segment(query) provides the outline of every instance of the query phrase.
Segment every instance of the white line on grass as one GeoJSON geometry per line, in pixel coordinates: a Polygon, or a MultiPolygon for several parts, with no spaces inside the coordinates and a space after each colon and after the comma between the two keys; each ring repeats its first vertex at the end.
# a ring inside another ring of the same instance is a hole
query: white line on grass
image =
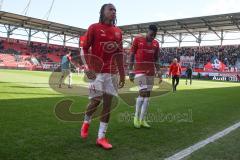
{"type": "Polygon", "coordinates": [[[223,137],[233,131],[239,128],[240,128],[240,122],[237,123],[222,131],[217,133],[214,135],[208,138],[193,145],[175,154],[174,155],[167,158],[164,160],[180,160],[188,156],[194,152],[205,146],[210,143],[215,141],[223,137]]]}

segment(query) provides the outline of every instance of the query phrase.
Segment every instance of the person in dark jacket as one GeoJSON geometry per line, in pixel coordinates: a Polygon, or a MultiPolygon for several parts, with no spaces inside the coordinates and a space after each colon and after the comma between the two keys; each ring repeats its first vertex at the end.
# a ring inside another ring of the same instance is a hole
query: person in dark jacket
{"type": "Polygon", "coordinates": [[[186,86],[188,84],[188,80],[190,80],[190,86],[192,83],[192,75],[193,71],[191,66],[190,64],[187,68],[186,73],[186,86]]]}

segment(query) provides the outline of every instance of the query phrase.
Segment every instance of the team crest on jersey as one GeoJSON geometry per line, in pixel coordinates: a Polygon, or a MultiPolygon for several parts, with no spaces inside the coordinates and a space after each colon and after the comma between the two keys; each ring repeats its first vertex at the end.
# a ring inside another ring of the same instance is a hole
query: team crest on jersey
{"type": "Polygon", "coordinates": [[[100,35],[102,36],[106,36],[106,35],[104,30],[100,30],[100,35]]]}
{"type": "Polygon", "coordinates": [[[144,44],[143,42],[140,42],[139,45],[140,48],[143,48],[144,44]]]}

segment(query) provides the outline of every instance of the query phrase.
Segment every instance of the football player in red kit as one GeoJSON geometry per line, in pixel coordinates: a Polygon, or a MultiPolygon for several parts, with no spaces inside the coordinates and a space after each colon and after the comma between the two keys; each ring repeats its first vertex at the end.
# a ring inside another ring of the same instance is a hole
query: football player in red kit
{"type": "Polygon", "coordinates": [[[87,76],[90,81],[89,86],[89,95],[90,103],[88,104],[81,130],[81,138],[87,138],[88,134],[88,129],[91,122],[92,115],[96,110],[101,101],[103,101],[103,109],[101,113],[100,120],[100,124],[96,144],[105,149],[110,149],[113,147],[105,136],[107,129],[110,116],[111,103],[113,96],[117,96],[117,89],[123,87],[125,82],[125,77],[123,61],[122,46],[122,33],[120,29],[115,26],[116,22],[116,7],[112,4],[104,4],[100,10],[100,14],[99,23],[93,24],[88,28],[86,35],[86,39],[83,45],[83,54],[82,58],[85,63],[85,72],[87,76]],[[120,80],[118,80],[118,75],[120,75],[120,80]],[[91,52],[89,51],[91,46],[91,52]]]}
{"type": "Polygon", "coordinates": [[[135,81],[137,83],[139,90],[139,95],[137,99],[136,100],[136,107],[134,119],[134,126],[137,128],[144,127],[149,128],[150,126],[147,122],[145,118],[149,102],[150,93],[152,90],[154,83],[154,79],[156,72],[160,79],[161,77],[160,70],[158,61],[159,59],[159,44],[155,39],[155,38],[157,34],[157,27],[154,25],[150,25],[147,32],[146,36],[140,36],[135,38],[132,45],[130,63],[130,67],[129,65],[130,72],[129,77],[131,81],[135,81]],[[134,69],[133,71],[133,67],[134,65],[134,69]]]}

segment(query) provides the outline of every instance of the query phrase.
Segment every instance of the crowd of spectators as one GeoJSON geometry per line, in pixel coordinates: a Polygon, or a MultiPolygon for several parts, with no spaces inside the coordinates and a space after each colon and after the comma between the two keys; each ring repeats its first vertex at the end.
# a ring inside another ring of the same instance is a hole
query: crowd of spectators
{"type": "Polygon", "coordinates": [[[234,67],[236,64],[238,58],[240,58],[240,45],[232,45],[228,46],[211,46],[191,47],[171,48],[161,48],[160,55],[160,62],[164,65],[169,65],[173,59],[173,58],[177,58],[180,60],[181,55],[182,56],[194,56],[195,58],[195,65],[201,68],[203,66],[214,58],[216,58],[223,62],[227,67],[234,67]]]}
{"type": "MultiPolygon", "coordinates": [[[[222,62],[228,67],[236,67],[237,62],[240,62],[240,45],[231,45],[227,46],[212,46],[190,47],[181,47],[161,48],[160,53],[160,61],[161,65],[165,66],[169,66],[169,65],[175,57],[180,60],[180,56],[194,56],[194,67],[199,68],[204,68],[204,65],[211,61],[213,58],[217,58],[222,62]]],[[[78,55],[79,55],[79,51],[75,48],[67,48],[59,45],[48,45],[45,43],[30,42],[29,45],[26,40],[26,44],[20,43],[19,39],[8,42],[5,40],[0,40],[0,52],[3,53],[17,55],[27,55],[34,56],[38,59],[40,63],[43,62],[52,62],[52,59],[47,56],[50,54],[55,55],[60,57],[65,54],[70,50],[78,55]]],[[[126,62],[127,64],[129,54],[126,54],[126,62]]]]}

